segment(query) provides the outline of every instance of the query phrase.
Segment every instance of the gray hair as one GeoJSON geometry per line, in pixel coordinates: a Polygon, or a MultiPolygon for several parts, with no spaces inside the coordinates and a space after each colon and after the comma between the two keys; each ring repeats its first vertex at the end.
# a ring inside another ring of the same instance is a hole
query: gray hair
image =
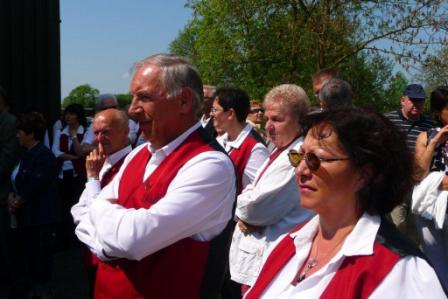
{"type": "Polygon", "coordinates": [[[281,104],[283,111],[297,118],[300,123],[304,118],[308,112],[310,104],[308,97],[306,93],[303,88],[297,85],[293,84],[282,84],[271,89],[266,95],[264,101],[264,107],[274,104],[281,104]]]}
{"type": "Polygon", "coordinates": [[[137,70],[144,65],[151,64],[160,67],[162,70],[161,82],[166,91],[168,99],[179,95],[184,87],[189,87],[193,92],[193,108],[195,115],[196,115],[201,113],[203,98],[203,85],[199,73],[195,67],[185,58],[171,54],[160,53],[162,54],[156,54],[142,60],[133,67],[137,70]]]}
{"type": "Polygon", "coordinates": [[[352,106],[352,90],[350,84],[345,81],[341,79],[333,78],[324,84],[319,93],[319,98],[324,104],[326,109],[344,107],[348,107],[352,106]]]}

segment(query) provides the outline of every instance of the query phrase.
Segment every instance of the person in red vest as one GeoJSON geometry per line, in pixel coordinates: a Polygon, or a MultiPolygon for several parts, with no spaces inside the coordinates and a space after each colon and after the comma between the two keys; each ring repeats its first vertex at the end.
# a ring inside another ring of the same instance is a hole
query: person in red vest
{"type": "Polygon", "coordinates": [[[77,239],[73,232],[74,227],[70,213],[70,209],[78,200],[83,190],[86,179],[85,156],[77,154],[75,148],[82,140],[87,129],[87,125],[83,106],[79,104],[69,104],[64,111],[64,119],[65,126],[59,130],[55,132],[52,147],[52,151],[58,160],[59,170],[59,187],[61,200],[60,211],[61,225],[58,226],[57,233],[57,248],[61,250],[68,249],[77,244],[77,239]]]}
{"type": "Polygon", "coordinates": [[[246,92],[238,88],[224,87],[219,87],[216,91],[216,95],[212,105],[211,112],[215,128],[226,132],[217,138],[218,142],[222,145],[234,163],[237,170],[238,180],[238,194],[249,184],[253,182],[257,171],[267,159],[269,154],[262,137],[257,133],[253,127],[246,122],[246,118],[249,111],[249,98],[246,92]]]}
{"type": "Polygon", "coordinates": [[[255,180],[245,188],[238,196],[235,214],[238,221],[233,234],[229,257],[229,268],[232,280],[241,285],[240,297],[254,284],[263,263],[262,257],[267,248],[281,235],[285,234],[300,223],[312,217],[314,213],[300,206],[298,187],[294,176],[294,169],[290,167],[287,153],[289,149],[298,149],[303,142],[303,131],[302,122],[308,112],[309,106],[308,98],[303,88],[294,84],[282,84],[271,89],[264,98],[264,104],[266,120],[266,129],[270,142],[276,147],[258,170],[255,176],[255,180]]]}
{"type": "MultiPolygon", "coordinates": [[[[125,112],[110,107],[109,109],[98,112],[95,116],[92,123],[93,132],[98,148],[92,150],[86,158],[86,168],[88,181],[78,203],[72,207],[71,211],[75,224],[79,223],[82,217],[88,214],[88,208],[92,202],[103,188],[112,180],[120,168],[126,156],[132,149],[128,137],[128,118],[125,112]]],[[[98,261],[96,257],[89,252],[91,251],[86,251],[84,258],[85,264],[88,270],[89,278],[89,285],[93,296],[93,289],[98,261]]]]}
{"type": "Polygon", "coordinates": [[[412,156],[406,147],[405,137],[382,115],[365,110],[347,107],[308,114],[308,129],[302,148],[289,151],[290,162],[295,172],[301,195],[301,205],[318,213],[310,221],[303,223],[279,240],[268,255],[257,281],[244,298],[361,298],[447,298],[433,268],[426,261],[416,245],[399,233],[395,226],[384,217],[408,195],[413,185],[413,163],[412,156]]]}
{"type": "Polygon", "coordinates": [[[197,70],[184,58],[168,54],[156,54],[137,63],[130,89],[133,96],[129,111],[138,122],[148,142],[136,148],[127,156],[123,165],[112,181],[100,193],[89,207],[88,217],[82,217],[76,229],[76,234],[101,261],[98,267],[95,285],[95,298],[219,298],[224,274],[226,268],[231,229],[231,222],[236,190],[235,170],[231,161],[217,141],[204,131],[199,119],[203,94],[203,86],[197,70]]]}

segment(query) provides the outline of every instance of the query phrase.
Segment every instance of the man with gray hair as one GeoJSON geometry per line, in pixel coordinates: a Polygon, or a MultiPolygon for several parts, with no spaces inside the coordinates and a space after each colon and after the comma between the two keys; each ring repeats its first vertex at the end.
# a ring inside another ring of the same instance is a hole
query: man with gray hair
{"type": "Polygon", "coordinates": [[[334,78],[327,81],[322,87],[319,92],[318,97],[321,109],[325,109],[338,108],[343,107],[352,106],[352,90],[350,84],[343,80],[338,78],[334,78]]]}
{"type": "Polygon", "coordinates": [[[158,54],[138,62],[130,87],[133,98],[128,111],[138,122],[148,142],[137,147],[128,155],[121,168],[110,184],[105,187],[89,207],[88,217],[82,217],[76,229],[76,234],[100,260],[96,277],[95,298],[219,298],[224,274],[228,260],[228,249],[231,231],[232,209],[235,201],[236,183],[234,166],[215,139],[206,133],[199,120],[203,91],[202,81],[196,69],[183,58],[168,54],[158,54]]]}

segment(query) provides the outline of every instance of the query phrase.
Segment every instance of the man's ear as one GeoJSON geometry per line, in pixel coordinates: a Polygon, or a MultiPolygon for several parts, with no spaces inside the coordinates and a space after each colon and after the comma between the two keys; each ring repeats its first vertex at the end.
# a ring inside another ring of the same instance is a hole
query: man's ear
{"type": "Polygon", "coordinates": [[[188,112],[193,109],[194,95],[193,90],[189,87],[183,87],[181,92],[179,100],[180,106],[180,111],[183,112],[188,112]]]}

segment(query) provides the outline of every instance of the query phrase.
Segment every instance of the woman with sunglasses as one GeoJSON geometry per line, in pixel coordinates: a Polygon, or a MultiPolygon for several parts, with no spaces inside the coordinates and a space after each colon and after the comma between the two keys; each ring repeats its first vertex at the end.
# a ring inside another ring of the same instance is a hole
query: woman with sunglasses
{"type": "Polygon", "coordinates": [[[297,199],[299,195],[297,184],[294,178],[294,169],[290,167],[287,154],[290,149],[298,149],[303,141],[301,122],[308,112],[309,103],[307,95],[301,87],[291,84],[285,84],[273,88],[265,97],[264,103],[266,120],[266,131],[269,139],[276,147],[269,157],[256,173],[254,181],[245,188],[237,198],[236,216],[238,220],[233,236],[230,252],[230,267],[231,279],[243,285],[240,293],[244,293],[254,283],[262,264],[262,256],[268,245],[280,236],[308,218],[312,215],[311,211],[302,208],[297,199]]]}
{"type": "Polygon", "coordinates": [[[297,151],[292,150],[289,155],[300,191],[300,201],[302,206],[318,213],[311,220],[297,227],[278,241],[266,259],[258,279],[245,298],[441,298],[447,298],[433,269],[424,259],[416,246],[400,234],[392,223],[384,218],[395,206],[401,202],[412,187],[413,158],[406,146],[404,136],[388,121],[381,115],[354,108],[339,109],[313,113],[308,116],[308,130],[302,147],[297,151]]]}

